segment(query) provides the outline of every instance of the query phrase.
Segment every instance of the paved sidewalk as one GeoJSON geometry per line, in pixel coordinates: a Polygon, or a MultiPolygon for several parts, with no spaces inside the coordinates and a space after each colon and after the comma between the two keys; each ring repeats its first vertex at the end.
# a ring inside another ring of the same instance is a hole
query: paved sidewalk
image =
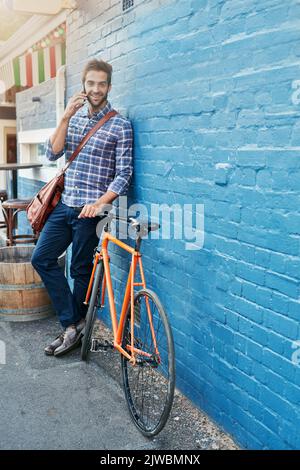
{"type": "Polygon", "coordinates": [[[0,384],[1,390],[0,413],[0,449],[101,449],[106,450],[123,449],[185,449],[216,448],[236,449],[235,445],[230,438],[223,433],[185,399],[180,394],[176,394],[174,408],[169,422],[160,435],[151,440],[144,437],[134,426],[129,415],[122,388],[115,376],[119,366],[119,356],[112,351],[108,353],[93,355],[91,361],[87,364],[80,361],[79,349],[61,358],[48,357],[43,354],[43,347],[56,336],[60,330],[59,324],[54,317],[46,320],[21,323],[0,322],[0,340],[5,342],[6,350],[6,365],[0,365],[0,384]]]}

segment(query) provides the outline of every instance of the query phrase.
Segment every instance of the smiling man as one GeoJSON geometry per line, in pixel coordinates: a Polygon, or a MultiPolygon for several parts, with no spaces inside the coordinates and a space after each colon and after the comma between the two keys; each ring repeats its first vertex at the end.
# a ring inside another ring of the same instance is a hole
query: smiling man
{"type": "MultiPolygon", "coordinates": [[[[65,173],[65,184],[61,200],[49,217],[41,233],[32,257],[32,264],[41,277],[47,289],[64,331],[44,349],[47,355],[61,356],[80,344],[87,308],[83,304],[92,268],[94,249],[98,243],[96,228],[102,207],[113,202],[118,196],[127,192],[132,173],[132,130],[130,122],[118,113],[106,122],[88,141],[65,173]],[[72,294],[67,280],[58,264],[58,258],[72,242],[72,257],[70,269],[71,276],[74,280],[74,288],[72,294]]],[[[87,63],[83,71],[82,80],[83,90],[75,95],[69,100],[60,124],[47,144],[46,156],[51,161],[56,160],[65,154],[68,160],[83,138],[95,125],[103,117],[113,109],[107,98],[111,88],[112,66],[104,61],[93,59],[87,63]]]]}

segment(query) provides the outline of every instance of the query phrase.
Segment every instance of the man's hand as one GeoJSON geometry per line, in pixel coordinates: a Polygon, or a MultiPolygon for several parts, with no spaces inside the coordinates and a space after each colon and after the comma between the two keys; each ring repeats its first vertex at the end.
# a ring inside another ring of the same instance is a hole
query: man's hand
{"type": "Polygon", "coordinates": [[[78,217],[79,218],[91,218],[100,215],[103,204],[95,203],[93,204],[88,204],[84,206],[78,217]]]}
{"type": "Polygon", "coordinates": [[[71,97],[64,112],[63,117],[65,119],[69,119],[83,106],[86,101],[87,97],[86,93],[82,92],[80,92],[71,97]]]}

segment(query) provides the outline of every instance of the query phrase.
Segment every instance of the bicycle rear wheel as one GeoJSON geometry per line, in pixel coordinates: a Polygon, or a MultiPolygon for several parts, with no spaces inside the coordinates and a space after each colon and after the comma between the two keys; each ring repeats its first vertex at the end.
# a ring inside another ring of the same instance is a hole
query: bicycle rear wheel
{"type": "Polygon", "coordinates": [[[92,334],[97,314],[97,310],[100,306],[101,294],[103,275],[104,269],[102,260],[100,260],[96,268],[92,290],[89,305],[88,311],[86,317],[86,322],[84,331],[84,335],[82,340],[81,355],[81,359],[85,361],[87,360],[90,352],[92,334]]]}
{"type": "MultiPolygon", "coordinates": [[[[133,367],[128,359],[121,355],[121,361],[123,382],[126,399],[132,419],[137,427],[145,436],[150,437],[159,433],[165,425],[169,416],[173,402],[175,383],[175,366],[173,336],[167,316],[156,294],[148,289],[143,289],[135,295],[134,304],[134,347],[141,351],[136,355],[137,363],[133,367]]],[[[124,326],[122,344],[123,349],[129,351],[131,344],[131,311],[129,306],[126,316],[124,326]]]]}

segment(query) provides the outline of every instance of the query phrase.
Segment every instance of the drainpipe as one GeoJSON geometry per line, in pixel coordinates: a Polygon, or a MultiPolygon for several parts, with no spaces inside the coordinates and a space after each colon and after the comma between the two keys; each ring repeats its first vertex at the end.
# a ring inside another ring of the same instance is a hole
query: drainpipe
{"type": "MultiPolygon", "coordinates": [[[[57,70],[56,75],[56,125],[58,126],[63,115],[65,107],[65,86],[66,88],[65,71],[66,68],[64,64],[57,70]]],[[[68,277],[69,267],[68,251],[66,250],[64,254],[65,256],[65,276],[68,277]]],[[[62,169],[66,162],[66,158],[62,157],[57,160],[58,169],[62,169]]]]}
{"type": "MultiPolygon", "coordinates": [[[[63,65],[57,70],[56,79],[56,123],[58,127],[58,125],[63,115],[65,107],[65,88],[66,84],[65,75],[65,65],[63,65]]],[[[65,158],[60,158],[58,161],[58,168],[61,169],[65,164],[65,158]]]]}

